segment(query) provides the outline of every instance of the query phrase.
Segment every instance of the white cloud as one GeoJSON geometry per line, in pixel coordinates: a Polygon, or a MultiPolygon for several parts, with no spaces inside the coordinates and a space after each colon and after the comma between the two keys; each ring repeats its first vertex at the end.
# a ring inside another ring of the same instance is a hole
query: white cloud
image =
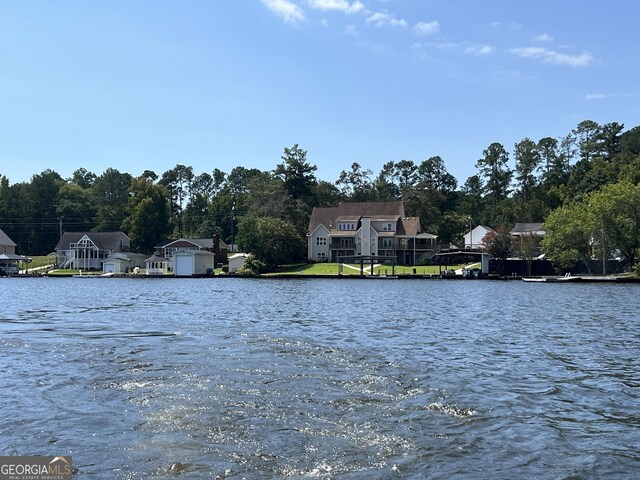
{"type": "Polygon", "coordinates": [[[587,94],[585,97],[586,100],[598,100],[611,97],[612,96],[611,94],[593,93],[591,94],[587,94]]]}
{"type": "Polygon", "coordinates": [[[550,49],[542,47],[524,47],[507,50],[508,52],[514,54],[519,57],[524,58],[537,59],[549,64],[570,66],[575,68],[580,67],[586,67],[591,65],[594,63],[594,59],[591,53],[587,51],[583,51],[582,53],[573,55],[560,52],[550,49]]]}
{"type": "Polygon", "coordinates": [[[276,14],[282,18],[285,22],[295,24],[299,23],[305,20],[305,16],[303,11],[300,6],[288,0],[261,0],[264,5],[276,14]]]}
{"type": "Polygon", "coordinates": [[[500,28],[505,27],[510,30],[518,30],[524,27],[521,24],[517,22],[509,22],[505,24],[504,22],[498,21],[493,21],[495,22],[491,22],[490,26],[493,28],[500,28]]]}
{"type": "Polygon", "coordinates": [[[371,23],[377,27],[388,26],[406,27],[408,24],[404,19],[400,19],[396,18],[393,14],[386,12],[375,12],[366,19],[366,23],[371,23]]]}
{"type": "Polygon", "coordinates": [[[630,98],[634,98],[638,96],[638,94],[629,92],[627,93],[592,93],[585,95],[585,100],[592,101],[605,99],[612,98],[616,99],[617,98],[623,99],[630,98]]]}
{"type": "Polygon", "coordinates": [[[356,0],[351,3],[347,0],[309,0],[309,4],[311,8],[322,10],[337,10],[342,11],[346,13],[357,13],[365,8],[363,4],[358,0],[356,0]]]}
{"type": "Polygon", "coordinates": [[[438,21],[425,22],[421,21],[416,24],[413,29],[414,33],[421,35],[427,35],[432,34],[439,31],[440,25],[438,21]]]}
{"type": "Polygon", "coordinates": [[[494,49],[492,46],[486,45],[473,45],[464,49],[464,52],[468,54],[481,55],[488,55],[492,53],[493,53],[494,49]]]}
{"type": "Polygon", "coordinates": [[[549,35],[545,33],[538,35],[533,39],[535,42],[546,43],[552,42],[555,39],[549,35]]]}

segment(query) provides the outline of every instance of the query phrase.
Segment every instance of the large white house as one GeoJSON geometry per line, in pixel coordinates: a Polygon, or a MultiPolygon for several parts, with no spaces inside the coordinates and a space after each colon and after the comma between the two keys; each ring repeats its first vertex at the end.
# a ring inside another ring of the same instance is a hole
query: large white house
{"type": "Polygon", "coordinates": [[[307,233],[308,247],[308,260],[313,261],[326,261],[337,262],[340,256],[370,256],[395,257],[397,265],[417,265],[422,259],[435,253],[437,235],[421,232],[420,220],[416,217],[406,217],[402,200],[393,202],[340,202],[337,207],[317,207],[313,210],[307,233]]]}

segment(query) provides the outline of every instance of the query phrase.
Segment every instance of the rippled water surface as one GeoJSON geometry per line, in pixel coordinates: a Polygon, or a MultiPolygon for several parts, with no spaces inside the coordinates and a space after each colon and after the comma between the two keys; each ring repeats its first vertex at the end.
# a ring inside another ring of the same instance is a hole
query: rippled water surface
{"type": "Polygon", "coordinates": [[[77,478],[116,479],[169,478],[339,478],[360,479],[543,478],[554,479],[637,478],[640,472],[640,288],[636,285],[550,285],[515,282],[386,280],[84,279],[0,279],[0,455],[72,455],[77,478]]]}

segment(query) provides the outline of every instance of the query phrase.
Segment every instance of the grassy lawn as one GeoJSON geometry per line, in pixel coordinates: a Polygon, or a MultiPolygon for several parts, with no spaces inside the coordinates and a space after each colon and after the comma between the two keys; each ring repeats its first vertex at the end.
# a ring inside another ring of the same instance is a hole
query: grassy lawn
{"type": "MultiPolygon", "coordinates": [[[[289,265],[281,267],[270,275],[338,275],[339,264],[335,263],[317,263],[307,264],[301,264],[289,265]]],[[[417,275],[423,275],[440,274],[440,266],[395,266],[395,274],[405,274],[412,275],[415,269],[417,275]]],[[[343,275],[360,275],[360,264],[343,265],[343,275]]],[[[388,275],[392,274],[392,265],[374,265],[374,274],[388,275]]],[[[462,265],[447,266],[448,269],[457,269],[462,268],[462,265]]],[[[369,274],[368,265],[365,264],[365,274],[369,274]]]]}
{"type": "Polygon", "coordinates": [[[54,264],[55,262],[55,257],[51,256],[30,256],[26,255],[33,260],[28,265],[29,269],[38,268],[54,264]]]}

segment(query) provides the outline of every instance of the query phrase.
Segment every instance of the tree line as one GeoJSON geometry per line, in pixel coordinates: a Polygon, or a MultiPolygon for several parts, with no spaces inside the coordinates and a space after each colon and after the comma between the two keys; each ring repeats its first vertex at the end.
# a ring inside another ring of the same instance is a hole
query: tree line
{"type": "MultiPolygon", "coordinates": [[[[431,156],[418,163],[407,159],[387,162],[377,174],[355,162],[332,182],[316,178],[317,167],[307,160],[307,151],[297,145],[287,147],[273,169],[263,170],[239,166],[226,173],[217,168],[197,175],[190,166],[179,164],[159,175],[149,169],[136,176],[110,168],[99,174],[80,167],[66,180],[51,168],[32,176],[29,182],[11,184],[8,175],[0,175],[0,226],[17,244],[22,254],[41,255],[50,253],[58,242],[61,231],[107,231],[122,230],[131,237],[133,250],[151,254],[158,241],[170,237],[203,238],[218,234],[228,243],[234,242],[246,247],[265,241],[265,235],[276,230],[289,232],[285,250],[287,258],[265,259],[267,264],[303,259],[305,255],[305,234],[313,207],[334,206],[340,201],[390,201],[403,199],[407,215],[419,217],[424,230],[436,234],[442,244],[458,243],[470,226],[480,224],[494,228],[519,222],[548,222],[553,240],[555,225],[591,225],[584,234],[593,244],[595,220],[568,220],[580,217],[572,209],[582,205],[607,231],[617,228],[621,220],[608,219],[601,211],[597,215],[589,205],[618,185],[637,190],[640,183],[640,126],[625,131],[624,125],[615,122],[602,125],[586,119],[562,138],[524,139],[514,145],[511,154],[502,143],[492,142],[475,161],[476,172],[460,185],[439,156],[431,156]]],[[[589,255],[581,245],[579,252],[562,261],[564,267],[589,255]]],[[[548,240],[547,247],[559,257],[565,248],[548,240]]],[[[628,258],[635,258],[632,244],[625,247],[628,258]]],[[[621,239],[607,238],[611,248],[621,239]]]]}

